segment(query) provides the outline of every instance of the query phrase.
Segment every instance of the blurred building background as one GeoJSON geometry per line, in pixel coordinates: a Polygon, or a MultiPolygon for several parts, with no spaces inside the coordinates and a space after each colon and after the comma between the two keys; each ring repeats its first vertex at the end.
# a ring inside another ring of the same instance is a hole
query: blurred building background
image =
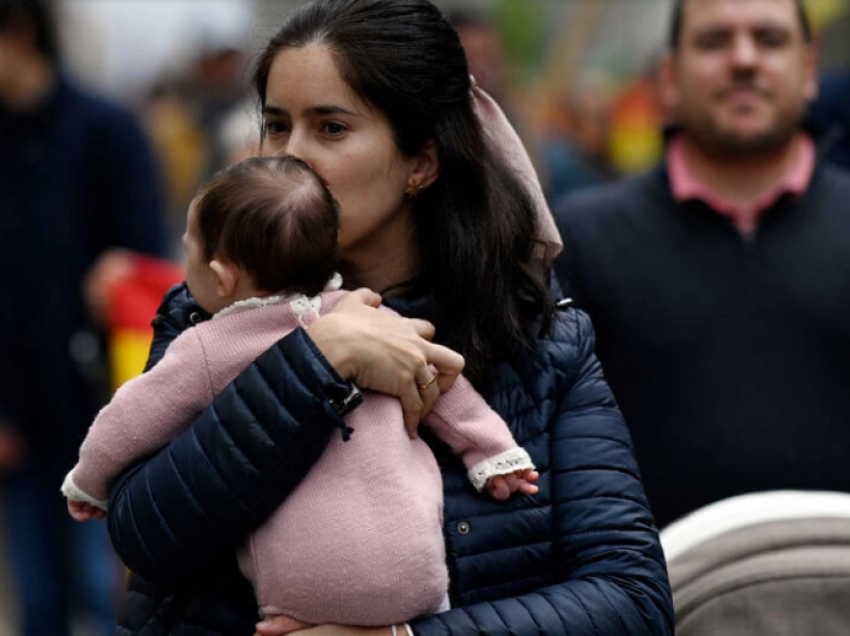
{"type": "MultiPolygon", "coordinates": [[[[528,146],[552,200],[571,190],[645,169],[661,156],[663,117],[655,98],[655,67],[665,47],[670,0],[436,0],[461,29],[478,81],[500,100],[528,146]]],[[[56,0],[61,37],[70,73],[79,80],[128,105],[140,115],[157,150],[162,173],[168,186],[168,211],[175,259],[181,258],[178,239],[185,226],[185,207],[202,177],[253,150],[258,121],[247,80],[255,53],[299,0],[56,0]]],[[[850,0],[806,0],[821,46],[821,66],[824,76],[850,71],[850,0]]],[[[0,548],[0,636],[16,635],[14,594],[0,548]]]]}

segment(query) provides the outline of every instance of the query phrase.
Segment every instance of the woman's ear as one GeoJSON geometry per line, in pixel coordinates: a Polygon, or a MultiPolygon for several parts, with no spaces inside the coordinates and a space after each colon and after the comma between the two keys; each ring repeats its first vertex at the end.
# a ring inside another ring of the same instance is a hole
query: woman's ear
{"type": "Polygon", "coordinates": [[[239,282],[240,272],[238,267],[230,261],[215,259],[209,262],[209,266],[215,281],[217,293],[219,297],[224,298],[230,297],[235,291],[239,282]]]}
{"type": "Polygon", "coordinates": [[[434,140],[428,140],[416,156],[410,181],[416,183],[423,189],[429,187],[439,176],[440,166],[437,146],[434,140]]]}

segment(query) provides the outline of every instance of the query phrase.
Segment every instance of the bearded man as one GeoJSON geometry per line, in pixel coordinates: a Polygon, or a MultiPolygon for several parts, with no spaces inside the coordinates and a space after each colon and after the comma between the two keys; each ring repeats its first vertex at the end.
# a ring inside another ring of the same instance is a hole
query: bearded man
{"type": "Polygon", "coordinates": [[[560,284],[591,316],[597,331],[597,353],[631,430],[649,499],[660,527],[711,502],[747,492],[782,489],[849,490],[850,406],[850,175],[819,162],[813,141],[800,128],[808,105],[817,95],[817,54],[800,0],[678,0],[674,5],[669,52],[662,66],[662,98],[674,124],[663,164],[644,176],[572,196],[555,213],[567,247],[556,265],[560,284]]]}

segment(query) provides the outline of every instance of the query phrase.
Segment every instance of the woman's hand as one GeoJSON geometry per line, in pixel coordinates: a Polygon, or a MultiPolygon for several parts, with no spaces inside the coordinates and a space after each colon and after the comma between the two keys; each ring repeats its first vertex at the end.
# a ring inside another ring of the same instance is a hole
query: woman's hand
{"type": "MultiPolygon", "coordinates": [[[[257,623],[255,636],[285,636],[289,635],[296,636],[390,636],[392,632],[390,626],[373,628],[355,627],[329,624],[310,627],[299,621],[283,616],[276,616],[257,623]]],[[[400,635],[406,634],[404,627],[398,627],[396,632],[400,635]]]]}
{"type": "Polygon", "coordinates": [[[308,333],[329,362],[343,378],[353,380],[359,387],[398,397],[403,408],[405,425],[411,437],[415,437],[418,424],[430,410],[441,393],[448,390],[464,366],[464,357],[448,348],[431,342],[435,331],[433,324],[423,320],[403,318],[377,309],[382,297],[364,287],[346,295],[333,309],[310,325],[308,333]]]}

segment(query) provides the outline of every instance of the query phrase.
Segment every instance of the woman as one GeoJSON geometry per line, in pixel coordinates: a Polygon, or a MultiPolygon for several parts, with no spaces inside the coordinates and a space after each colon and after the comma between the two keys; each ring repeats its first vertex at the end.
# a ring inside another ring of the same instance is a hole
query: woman
{"type": "MultiPolygon", "coordinates": [[[[450,385],[466,358],[466,374],[510,425],[517,441],[528,449],[541,472],[538,495],[500,503],[482,499],[466,486],[463,465],[422,430],[438,457],[445,486],[444,526],[451,579],[451,611],[410,622],[413,634],[667,634],[672,632],[672,610],[664,562],[626,429],[593,353],[593,334],[587,317],[575,310],[557,311],[547,289],[548,259],[539,257],[534,199],[502,155],[493,153],[477,116],[467,65],[457,35],[428,0],[317,0],[294,12],[261,55],[254,80],[263,110],[263,153],[287,153],[303,159],[322,175],[340,205],[342,272],[348,286],[379,290],[387,304],[413,320],[383,316],[371,307],[379,297],[363,289],[309,327],[284,338],[235,381],[182,437],[128,473],[112,493],[109,522],[116,549],[134,572],[122,634],[251,634],[257,609],[249,586],[238,576],[233,551],[298,484],[341,422],[339,414],[357,406],[357,385],[401,397],[411,430],[440,393],[450,385]]],[[[158,319],[152,362],[176,331],[203,317],[180,288],[167,296],[158,319]]],[[[319,625],[303,634],[391,634],[400,628],[361,629],[319,625]]],[[[295,626],[284,619],[257,627],[264,635],[283,634],[295,626]]]]}

